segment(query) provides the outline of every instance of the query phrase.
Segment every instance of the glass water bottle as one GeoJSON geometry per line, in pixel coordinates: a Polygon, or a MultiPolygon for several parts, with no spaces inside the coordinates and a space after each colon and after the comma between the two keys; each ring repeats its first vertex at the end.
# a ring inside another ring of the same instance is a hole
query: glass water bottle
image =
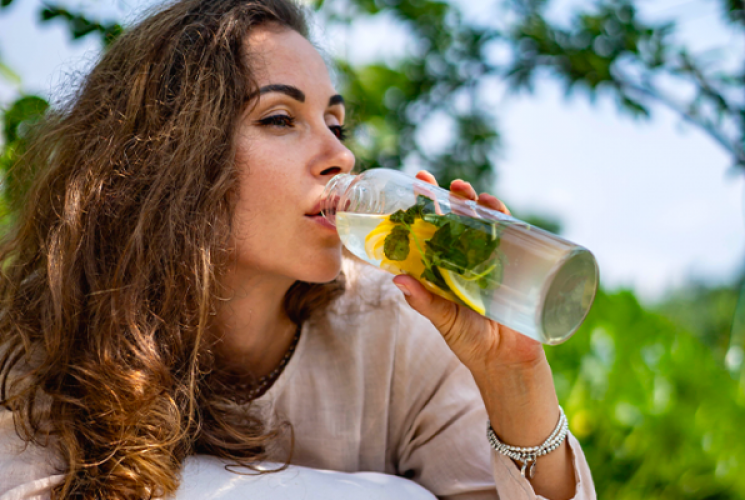
{"type": "Polygon", "coordinates": [[[578,329],[591,307],[598,284],[598,268],[594,256],[586,249],[539,228],[394,170],[378,168],[366,171],[359,175],[339,174],[329,181],[322,196],[321,207],[323,216],[336,227],[343,244],[360,259],[395,274],[407,274],[417,279],[430,291],[469,308],[542,343],[553,345],[565,341],[578,329]]]}

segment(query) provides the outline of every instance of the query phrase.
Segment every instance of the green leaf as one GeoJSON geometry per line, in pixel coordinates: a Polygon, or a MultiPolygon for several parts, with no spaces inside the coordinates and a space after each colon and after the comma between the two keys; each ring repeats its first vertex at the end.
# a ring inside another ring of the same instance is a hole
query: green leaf
{"type": "Polygon", "coordinates": [[[71,35],[76,40],[96,32],[100,37],[106,47],[123,32],[123,27],[117,23],[103,23],[90,19],[84,14],[73,12],[64,7],[48,4],[39,13],[42,22],[47,22],[56,19],[60,19],[66,22],[71,35]]]}
{"type": "Polygon", "coordinates": [[[453,238],[450,229],[450,223],[446,221],[444,225],[442,225],[426,243],[427,248],[437,253],[446,251],[453,244],[453,238]]]}
{"type": "Polygon", "coordinates": [[[491,265],[486,273],[479,268],[473,269],[476,274],[484,274],[476,281],[480,288],[486,290],[495,290],[501,285],[503,278],[504,268],[506,264],[506,256],[501,251],[497,251],[494,256],[490,261],[491,265]]]}
{"type": "Polygon", "coordinates": [[[41,119],[49,106],[46,100],[40,97],[31,95],[32,96],[25,96],[15,101],[5,113],[4,118],[3,134],[6,144],[11,144],[25,137],[29,129],[41,119]]]}
{"type": "Polygon", "coordinates": [[[421,278],[425,279],[431,283],[437,286],[441,289],[445,291],[451,291],[449,287],[444,280],[440,272],[437,267],[428,268],[422,273],[421,278]]]}
{"type": "Polygon", "coordinates": [[[422,218],[423,210],[423,206],[416,204],[405,210],[399,210],[393,213],[390,217],[390,221],[396,223],[404,223],[410,225],[412,225],[417,218],[422,218]]]}
{"type": "Polygon", "coordinates": [[[468,263],[468,259],[464,252],[457,245],[460,230],[463,226],[456,223],[446,222],[443,226],[442,225],[426,243],[427,251],[427,256],[431,258],[432,262],[436,265],[461,274],[466,270],[468,263]]]}
{"type": "Polygon", "coordinates": [[[406,214],[405,223],[412,225],[417,218],[421,219],[423,215],[423,206],[416,204],[407,209],[406,214]]]}
{"type": "Polygon", "coordinates": [[[410,251],[409,236],[409,230],[402,226],[395,226],[392,230],[386,237],[384,243],[384,252],[387,259],[394,261],[404,261],[408,256],[410,251]]]}
{"type": "Polygon", "coordinates": [[[489,274],[484,277],[478,279],[477,283],[481,289],[488,290],[495,290],[501,285],[503,277],[503,265],[497,265],[489,274]]]}
{"type": "Polygon", "coordinates": [[[405,221],[406,215],[406,211],[402,210],[397,210],[399,211],[394,212],[389,218],[391,222],[398,223],[402,223],[405,221]]]}
{"type": "Polygon", "coordinates": [[[436,215],[435,204],[433,200],[426,196],[422,195],[418,195],[416,199],[416,205],[421,207],[420,213],[426,221],[425,215],[436,215]]]}

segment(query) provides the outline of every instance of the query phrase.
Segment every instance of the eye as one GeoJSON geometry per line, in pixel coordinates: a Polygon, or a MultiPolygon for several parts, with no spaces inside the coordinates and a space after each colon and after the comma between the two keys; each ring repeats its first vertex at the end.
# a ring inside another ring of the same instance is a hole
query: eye
{"type": "Polygon", "coordinates": [[[328,127],[341,142],[347,139],[348,135],[347,127],[343,125],[332,125],[328,127]]]}
{"type": "Polygon", "coordinates": [[[258,120],[258,123],[263,126],[272,126],[284,128],[288,128],[294,126],[294,118],[288,115],[280,114],[278,115],[274,115],[258,120]]]}

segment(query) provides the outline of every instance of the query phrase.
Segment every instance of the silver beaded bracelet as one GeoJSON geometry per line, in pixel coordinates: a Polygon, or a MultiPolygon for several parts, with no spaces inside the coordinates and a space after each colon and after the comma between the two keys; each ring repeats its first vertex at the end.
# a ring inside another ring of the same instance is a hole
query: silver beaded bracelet
{"type": "Polygon", "coordinates": [[[560,446],[567,436],[568,430],[568,421],[561,406],[559,406],[560,414],[559,420],[556,427],[549,437],[541,445],[532,447],[523,447],[511,446],[503,443],[499,440],[491,426],[490,422],[487,420],[487,437],[493,449],[498,452],[522,463],[521,472],[522,477],[526,477],[527,470],[529,480],[533,478],[536,466],[536,461],[539,456],[545,455],[553,451],[560,446]]]}

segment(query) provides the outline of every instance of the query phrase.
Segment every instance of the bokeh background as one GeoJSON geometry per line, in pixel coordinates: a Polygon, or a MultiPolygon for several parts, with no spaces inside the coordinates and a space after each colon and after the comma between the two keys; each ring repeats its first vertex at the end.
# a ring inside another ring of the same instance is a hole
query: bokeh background
{"type": "MultiPolygon", "coordinates": [[[[313,12],[314,40],[329,60],[350,111],[351,142],[361,169],[379,166],[434,172],[443,184],[460,177],[502,198],[516,215],[589,247],[598,256],[603,286],[582,329],[564,345],[548,348],[560,399],[591,463],[599,499],[745,499],[745,238],[745,3],[741,0],[328,0],[305,2],[313,12]]],[[[6,173],[23,152],[28,132],[47,108],[71,98],[87,70],[117,35],[158,3],[151,0],[0,0],[0,114],[3,126],[0,153],[3,208],[25,195],[6,173]]],[[[4,221],[13,214],[4,208],[4,221]]]]}

